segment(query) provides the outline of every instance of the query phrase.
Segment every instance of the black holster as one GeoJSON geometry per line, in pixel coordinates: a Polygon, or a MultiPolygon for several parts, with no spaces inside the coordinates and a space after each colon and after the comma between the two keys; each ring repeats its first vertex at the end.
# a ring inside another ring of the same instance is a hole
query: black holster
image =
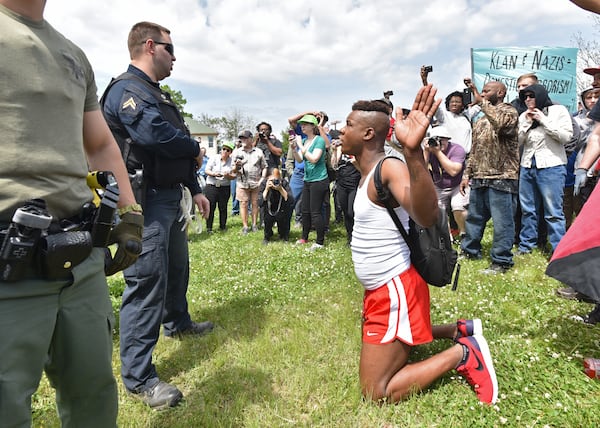
{"type": "Polygon", "coordinates": [[[91,234],[87,231],[75,231],[73,232],[64,232],[44,237],[40,243],[40,268],[42,277],[50,280],[67,279],[70,275],[71,269],[85,260],[91,253],[93,247],[91,234]]]}
{"type": "Polygon", "coordinates": [[[134,174],[129,173],[130,182],[135,199],[142,207],[145,207],[146,191],[147,188],[146,181],[143,176],[143,169],[136,169],[134,174]]]}

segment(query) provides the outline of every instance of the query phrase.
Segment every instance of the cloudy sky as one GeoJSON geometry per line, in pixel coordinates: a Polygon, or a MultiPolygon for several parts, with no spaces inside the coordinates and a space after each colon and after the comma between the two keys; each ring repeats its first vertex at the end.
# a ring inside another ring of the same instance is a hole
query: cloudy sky
{"type": "Polygon", "coordinates": [[[463,87],[462,78],[470,74],[470,49],[506,46],[573,46],[573,35],[580,31],[586,38],[595,36],[591,14],[580,9],[567,0],[177,0],[112,0],[94,1],[48,0],[45,17],[56,28],[85,50],[94,68],[99,91],[103,91],[110,79],[125,70],[129,60],[126,43],[128,31],[135,22],[146,20],[156,22],[170,29],[177,59],[172,75],[162,82],[182,92],[187,101],[186,110],[196,117],[203,113],[219,117],[235,108],[258,121],[270,121],[277,132],[287,126],[287,117],[306,110],[325,110],[332,120],[344,120],[355,100],[381,98],[384,90],[394,90],[394,106],[409,106],[420,83],[419,70],[421,65],[433,65],[434,72],[429,77],[443,96],[463,87]]]}

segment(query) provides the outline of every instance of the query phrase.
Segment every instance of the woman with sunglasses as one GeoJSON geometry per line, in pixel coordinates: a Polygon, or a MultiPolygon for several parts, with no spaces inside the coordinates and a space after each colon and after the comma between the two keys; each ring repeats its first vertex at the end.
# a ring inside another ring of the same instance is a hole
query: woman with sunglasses
{"type": "Polygon", "coordinates": [[[521,228],[519,236],[518,254],[529,254],[537,244],[539,207],[543,207],[543,217],[547,226],[548,237],[552,253],[565,233],[565,217],[563,211],[563,191],[565,182],[567,158],[564,144],[569,142],[573,133],[573,129],[570,115],[565,106],[552,104],[545,87],[539,84],[533,84],[519,91],[519,97],[528,109],[519,116],[518,139],[523,148],[520,164],[519,187],[519,197],[522,214],[521,228]]]}
{"type": "Polygon", "coordinates": [[[210,204],[210,211],[207,220],[207,233],[212,233],[215,210],[218,206],[219,214],[219,223],[221,232],[226,230],[227,212],[228,201],[231,193],[231,188],[230,183],[236,176],[231,172],[233,168],[231,154],[235,146],[232,142],[226,142],[222,144],[220,156],[214,156],[209,159],[205,170],[206,176],[206,187],[205,192],[210,204]]]}

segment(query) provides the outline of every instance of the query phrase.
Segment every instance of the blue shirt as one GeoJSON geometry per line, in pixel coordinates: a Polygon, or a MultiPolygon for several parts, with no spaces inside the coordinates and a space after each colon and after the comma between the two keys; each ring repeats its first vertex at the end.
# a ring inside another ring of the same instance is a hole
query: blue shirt
{"type": "MultiPolygon", "coordinates": [[[[172,159],[197,157],[199,153],[199,146],[197,142],[183,131],[164,119],[156,100],[152,95],[148,94],[148,90],[143,83],[136,80],[127,79],[117,82],[109,92],[106,98],[104,106],[104,112],[106,116],[122,123],[134,142],[164,157],[172,159]]],[[[130,64],[127,71],[149,82],[159,88],[159,83],[153,82],[144,72],[130,64]]]]}

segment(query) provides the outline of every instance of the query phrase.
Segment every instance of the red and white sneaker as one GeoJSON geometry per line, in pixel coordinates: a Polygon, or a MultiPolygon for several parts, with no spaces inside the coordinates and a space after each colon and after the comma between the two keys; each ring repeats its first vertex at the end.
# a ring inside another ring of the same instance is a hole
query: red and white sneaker
{"type": "Polygon", "coordinates": [[[459,319],[457,322],[457,333],[454,339],[455,341],[462,337],[475,336],[475,335],[482,336],[482,324],[481,319],[475,319],[459,319]]]}
{"type": "Polygon", "coordinates": [[[498,391],[498,387],[496,375],[491,356],[487,342],[483,336],[479,335],[477,336],[468,336],[457,339],[457,343],[463,345],[465,355],[459,364],[456,369],[458,373],[465,377],[476,393],[480,401],[486,403],[493,404],[497,401],[498,391]]]}

